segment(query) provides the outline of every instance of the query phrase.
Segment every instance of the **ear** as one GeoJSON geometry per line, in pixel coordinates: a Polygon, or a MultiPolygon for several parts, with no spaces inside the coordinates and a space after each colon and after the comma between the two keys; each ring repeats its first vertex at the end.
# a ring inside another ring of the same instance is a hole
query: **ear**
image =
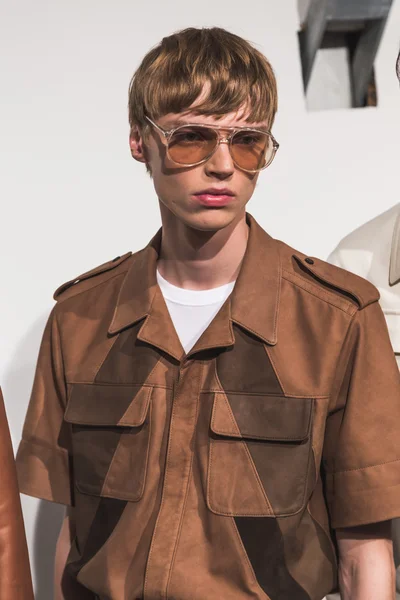
{"type": "Polygon", "coordinates": [[[129,143],[132,157],[137,161],[145,163],[146,159],[145,149],[142,135],[137,126],[133,126],[130,132],[129,143]]]}

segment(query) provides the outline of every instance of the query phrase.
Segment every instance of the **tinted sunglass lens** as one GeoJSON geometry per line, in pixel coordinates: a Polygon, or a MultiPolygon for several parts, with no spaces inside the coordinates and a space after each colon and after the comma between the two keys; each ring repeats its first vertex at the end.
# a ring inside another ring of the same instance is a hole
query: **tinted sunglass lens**
{"type": "Polygon", "coordinates": [[[274,154],[274,146],[273,141],[270,135],[266,133],[254,131],[240,131],[233,136],[231,146],[232,156],[237,165],[241,168],[251,171],[256,171],[261,169],[267,165],[272,161],[274,154]]]}
{"type": "Polygon", "coordinates": [[[176,163],[184,165],[194,164],[202,161],[212,154],[218,141],[218,135],[215,130],[204,127],[199,127],[192,126],[188,127],[180,127],[175,131],[169,141],[168,148],[170,158],[176,163]]]}

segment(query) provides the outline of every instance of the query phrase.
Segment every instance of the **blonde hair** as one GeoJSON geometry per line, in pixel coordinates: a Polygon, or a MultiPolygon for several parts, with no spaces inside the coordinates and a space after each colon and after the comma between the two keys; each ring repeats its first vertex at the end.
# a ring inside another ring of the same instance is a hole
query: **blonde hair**
{"type": "Polygon", "coordinates": [[[212,115],[218,118],[237,110],[242,106],[246,107],[246,122],[267,122],[269,128],[272,127],[277,109],[277,85],[273,70],[266,57],[246,40],[221,28],[188,28],[162,39],[161,43],[149,51],[132,77],[129,88],[129,120],[131,127],[136,126],[145,134],[148,126],[145,115],[155,120],[168,113],[180,113],[188,109],[199,97],[207,83],[206,97],[195,107],[196,114],[212,115]]]}

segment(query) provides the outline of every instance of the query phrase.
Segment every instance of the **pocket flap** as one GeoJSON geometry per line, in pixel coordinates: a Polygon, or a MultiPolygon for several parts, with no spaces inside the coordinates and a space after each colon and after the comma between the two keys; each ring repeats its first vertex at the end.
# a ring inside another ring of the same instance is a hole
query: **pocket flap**
{"type": "Polygon", "coordinates": [[[292,398],[275,396],[257,395],[227,394],[218,391],[215,395],[211,424],[211,429],[215,434],[244,439],[255,439],[276,441],[300,442],[308,439],[310,432],[313,403],[313,398],[292,398]]]}
{"type": "Polygon", "coordinates": [[[143,426],[148,411],[152,386],[128,385],[80,384],[71,384],[69,391],[69,397],[64,419],[70,423],[82,425],[105,426],[143,426]]]}

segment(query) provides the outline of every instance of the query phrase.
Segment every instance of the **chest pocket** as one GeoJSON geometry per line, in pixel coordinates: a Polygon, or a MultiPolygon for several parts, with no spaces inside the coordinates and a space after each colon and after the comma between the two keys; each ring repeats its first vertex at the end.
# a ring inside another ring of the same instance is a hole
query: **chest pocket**
{"type": "Polygon", "coordinates": [[[142,496],[145,484],[150,438],[150,401],[153,387],[134,385],[71,384],[65,419],[72,427],[73,472],[76,487],[81,493],[138,502],[142,496]]]}
{"type": "Polygon", "coordinates": [[[216,392],[214,400],[211,422],[207,490],[207,503],[210,510],[216,514],[236,516],[284,516],[296,514],[305,506],[307,490],[315,484],[315,469],[312,465],[312,450],[311,431],[314,400],[257,395],[230,394],[229,399],[224,392],[216,392]]]}

